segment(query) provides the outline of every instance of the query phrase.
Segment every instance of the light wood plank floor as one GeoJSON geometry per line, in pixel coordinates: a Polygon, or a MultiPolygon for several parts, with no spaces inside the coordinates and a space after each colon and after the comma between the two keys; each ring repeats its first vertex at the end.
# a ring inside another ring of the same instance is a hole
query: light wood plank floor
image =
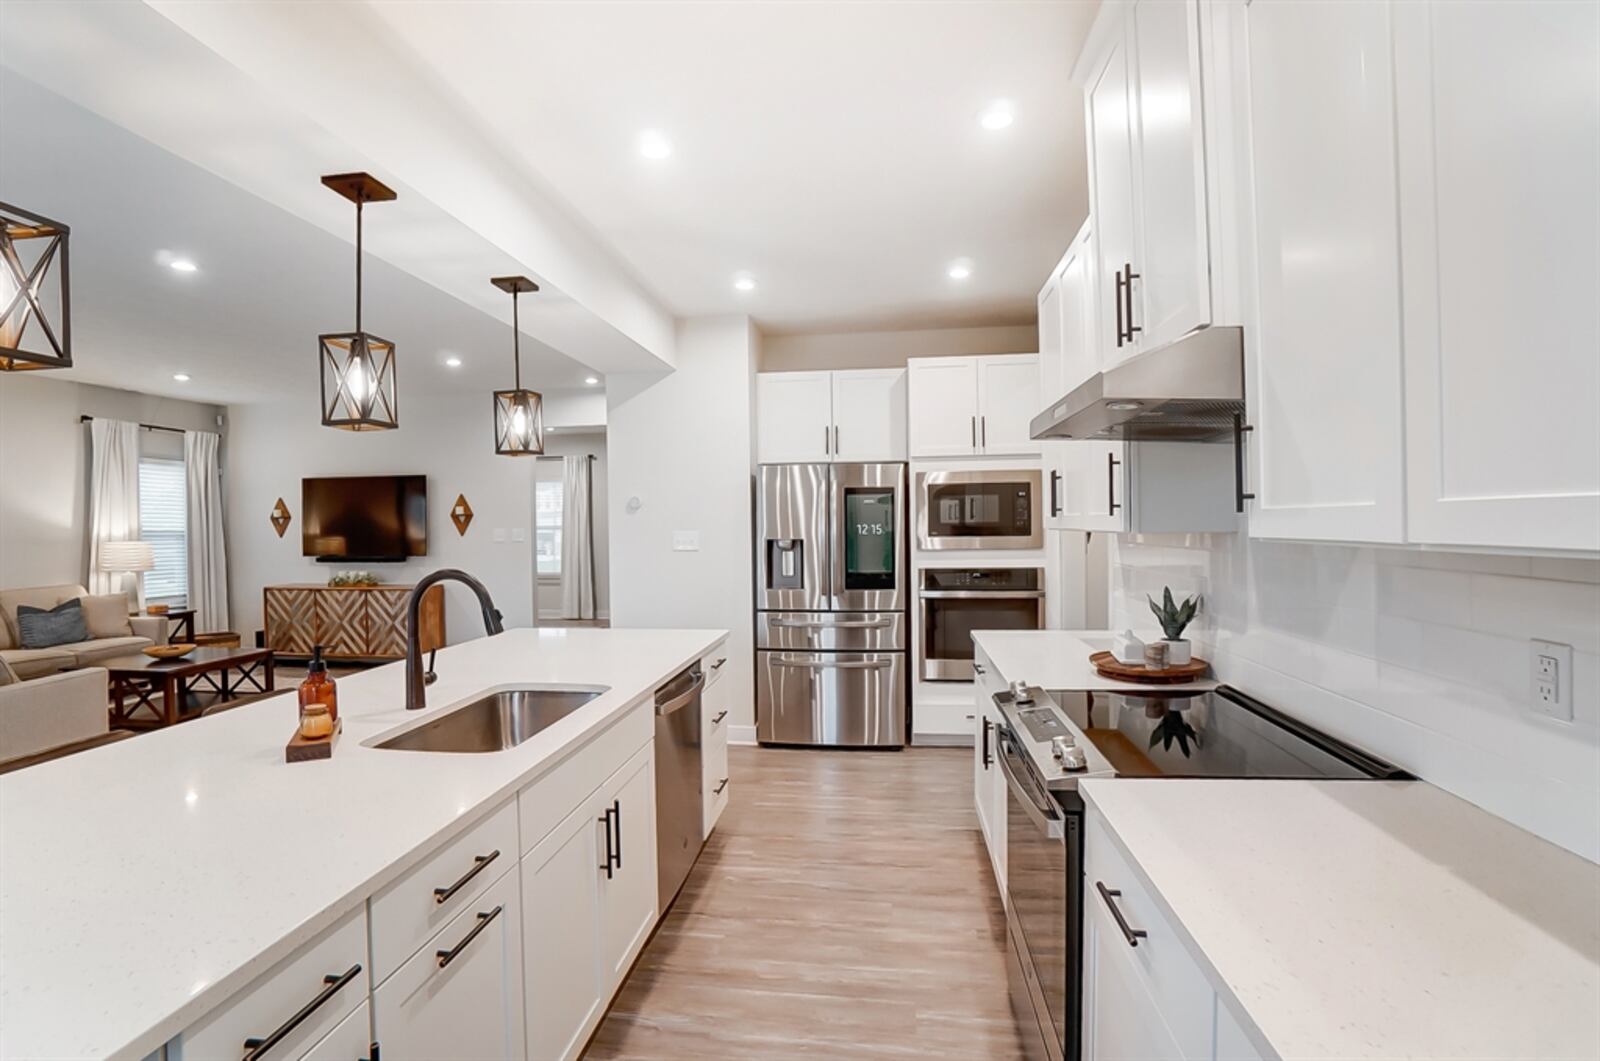
{"type": "Polygon", "coordinates": [[[914,749],[894,754],[734,747],[729,751],[735,786],[732,801],[668,916],[644,951],[585,1055],[590,1059],[892,1058],[1013,1059],[1023,1056],[1010,1015],[1005,981],[1004,916],[972,804],[971,751],[958,749],[914,749]]]}

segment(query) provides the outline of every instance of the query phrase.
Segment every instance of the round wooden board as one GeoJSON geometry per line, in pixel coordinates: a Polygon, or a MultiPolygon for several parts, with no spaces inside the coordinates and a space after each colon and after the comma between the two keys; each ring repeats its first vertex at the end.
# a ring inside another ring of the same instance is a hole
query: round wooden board
{"type": "Polygon", "coordinates": [[[1148,670],[1143,665],[1127,665],[1116,660],[1111,652],[1102,651],[1091,654],[1090,661],[1102,677],[1142,684],[1174,684],[1191,682],[1204,678],[1209,669],[1208,661],[1193,656],[1188,664],[1171,666],[1159,671],[1148,670]]]}

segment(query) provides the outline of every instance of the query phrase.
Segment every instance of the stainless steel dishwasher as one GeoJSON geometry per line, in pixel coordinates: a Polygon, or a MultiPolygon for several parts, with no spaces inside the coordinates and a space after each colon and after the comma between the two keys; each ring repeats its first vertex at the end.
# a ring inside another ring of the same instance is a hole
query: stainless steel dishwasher
{"type": "Polygon", "coordinates": [[[697,661],[656,691],[655,771],[658,861],[658,904],[663,914],[677,894],[704,844],[703,821],[701,699],[705,679],[697,661]]]}

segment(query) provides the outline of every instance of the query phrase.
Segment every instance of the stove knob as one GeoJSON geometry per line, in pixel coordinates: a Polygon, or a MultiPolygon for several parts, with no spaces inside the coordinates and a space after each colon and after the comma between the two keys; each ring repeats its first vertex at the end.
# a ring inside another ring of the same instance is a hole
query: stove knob
{"type": "Polygon", "coordinates": [[[1077,770],[1086,769],[1087,763],[1085,751],[1076,746],[1071,736],[1057,736],[1052,739],[1052,755],[1066,770],[1077,770]]]}

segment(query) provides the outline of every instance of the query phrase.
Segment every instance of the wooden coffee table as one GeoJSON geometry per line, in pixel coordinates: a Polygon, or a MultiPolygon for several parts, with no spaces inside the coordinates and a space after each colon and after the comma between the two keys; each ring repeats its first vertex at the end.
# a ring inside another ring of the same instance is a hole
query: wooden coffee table
{"type": "Polygon", "coordinates": [[[274,658],[271,649],[200,647],[178,659],[162,660],[140,654],[116,657],[96,663],[109,671],[111,725],[127,728],[154,728],[179,722],[191,697],[196,698],[196,708],[233,700],[241,691],[261,693],[274,692],[274,658]],[[160,693],[163,702],[158,705],[153,698],[160,693]],[[134,717],[147,709],[149,716],[134,717]]]}

